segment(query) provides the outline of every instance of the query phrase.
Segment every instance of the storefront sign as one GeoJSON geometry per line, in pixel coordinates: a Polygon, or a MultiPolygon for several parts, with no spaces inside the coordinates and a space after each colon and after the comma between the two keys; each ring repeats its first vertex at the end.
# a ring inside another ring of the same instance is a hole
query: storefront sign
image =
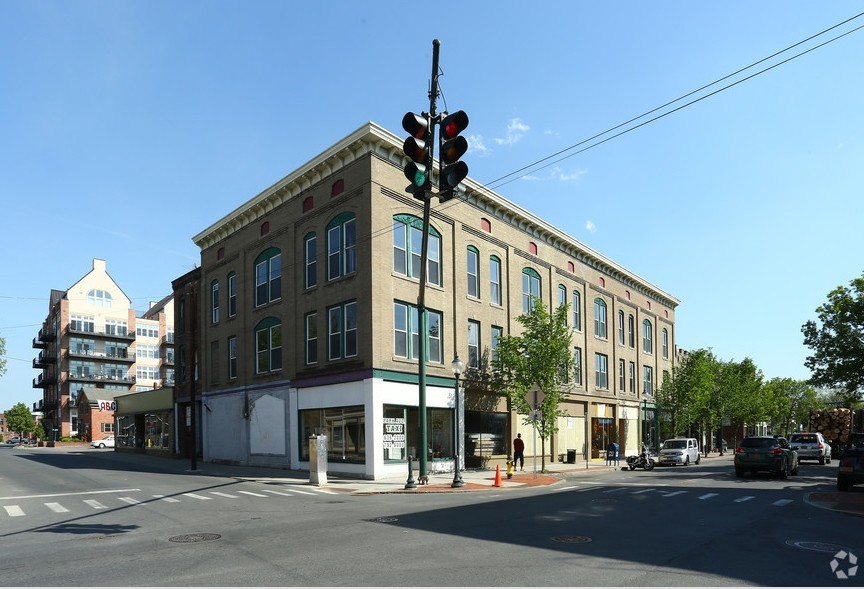
{"type": "Polygon", "coordinates": [[[383,418],[384,432],[383,447],[386,449],[404,449],[406,444],[405,432],[406,424],[405,418],[383,418]]]}
{"type": "Polygon", "coordinates": [[[98,401],[98,406],[100,411],[116,411],[116,401],[98,401]]]}

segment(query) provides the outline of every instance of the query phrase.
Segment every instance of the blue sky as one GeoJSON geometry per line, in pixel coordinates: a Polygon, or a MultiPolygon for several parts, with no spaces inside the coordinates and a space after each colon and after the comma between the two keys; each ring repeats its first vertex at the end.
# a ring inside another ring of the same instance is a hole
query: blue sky
{"type": "MultiPolygon", "coordinates": [[[[800,328],[833,289],[863,272],[864,79],[861,75],[864,29],[818,48],[814,47],[864,24],[864,15],[720,84],[740,83],[579,154],[572,150],[504,180],[499,179],[815,35],[863,12],[860,3],[787,1],[671,2],[437,2],[429,12],[402,2],[68,1],[8,0],[0,3],[0,80],[0,194],[5,278],[0,285],[0,334],[7,342],[7,374],[0,379],[0,409],[35,401],[32,340],[47,313],[50,289],[66,289],[90,270],[92,258],[100,258],[139,311],[170,292],[170,281],[193,268],[200,257],[191,237],[369,120],[400,134],[403,113],[427,109],[433,37],[441,40],[439,110],[465,110],[470,117],[469,175],[681,300],[677,313],[676,344],[686,349],[709,347],[723,360],[751,358],[767,377],[808,378],[800,328]]],[[[714,86],[688,98],[693,101],[721,87],[714,86]]]]}

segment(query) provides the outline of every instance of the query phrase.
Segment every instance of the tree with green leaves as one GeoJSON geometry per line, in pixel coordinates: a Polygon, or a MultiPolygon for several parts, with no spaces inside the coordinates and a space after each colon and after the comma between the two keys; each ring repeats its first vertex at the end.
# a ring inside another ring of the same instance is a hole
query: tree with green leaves
{"type": "Polygon", "coordinates": [[[4,375],[6,371],[6,345],[5,338],[0,337],[0,376],[4,375]]]}
{"type": "Polygon", "coordinates": [[[763,393],[763,375],[761,371],[750,358],[746,358],[740,362],[730,361],[721,364],[718,379],[726,397],[725,406],[730,422],[739,427],[746,425],[752,425],[762,421],[766,421],[766,410],[763,393]]]}
{"type": "Polygon", "coordinates": [[[33,415],[24,403],[18,403],[4,413],[4,415],[8,429],[18,434],[19,436],[24,437],[24,435],[34,431],[35,425],[33,415]]]}
{"type": "Polygon", "coordinates": [[[816,386],[843,388],[853,400],[860,400],[864,391],[864,272],[863,275],[850,281],[849,286],[839,286],[828,294],[828,300],[816,309],[818,321],[809,320],[802,327],[804,342],[814,353],[805,359],[805,366],[811,370],[810,383],[816,386]]]}
{"type": "Polygon", "coordinates": [[[795,424],[808,424],[811,410],[822,405],[815,389],[805,381],[799,381],[789,378],[783,378],[775,377],[764,384],[764,405],[766,417],[775,432],[782,432],[787,436],[796,429],[795,424]]]}
{"type": "Polygon", "coordinates": [[[534,424],[541,439],[542,470],[545,470],[545,440],[557,432],[557,418],[566,414],[558,407],[565,400],[572,385],[574,361],[571,349],[571,331],[567,323],[569,304],[563,304],[551,313],[539,298],[532,298],[531,310],[515,319],[522,327],[521,335],[503,335],[499,340],[492,363],[492,382],[497,391],[506,395],[519,415],[524,416],[525,425],[534,424]],[[528,399],[528,392],[536,385],[544,395],[538,409],[539,415],[536,420],[531,420],[533,399],[528,399]]]}
{"type": "Polygon", "coordinates": [[[680,364],[674,366],[670,377],[657,392],[655,400],[660,417],[661,437],[665,438],[672,437],[685,432],[698,423],[712,422],[714,413],[711,401],[714,389],[715,369],[716,361],[712,352],[706,349],[699,349],[686,355],[680,364]]]}

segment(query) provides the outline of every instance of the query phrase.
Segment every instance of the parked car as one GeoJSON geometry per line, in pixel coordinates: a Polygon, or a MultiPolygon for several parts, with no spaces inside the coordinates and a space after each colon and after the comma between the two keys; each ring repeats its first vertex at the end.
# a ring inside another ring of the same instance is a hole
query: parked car
{"type": "Polygon", "coordinates": [[[93,440],[90,445],[95,448],[115,448],[115,439],[113,435],[100,440],[93,440]]]}
{"type": "Polygon", "coordinates": [[[30,439],[26,438],[22,438],[18,436],[16,436],[6,440],[6,444],[19,445],[31,445],[35,444],[35,440],[30,439]]]}
{"type": "Polygon", "coordinates": [[[842,456],[839,460],[839,464],[837,476],[837,488],[841,491],[850,491],[854,485],[864,484],[864,434],[853,434],[850,440],[851,445],[847,446],[842,456]]]}
{"type": "Polygon", "coordinates": [[[695,438],[684,438],[683,437],[665,440],[659,453],[658,462],[661,465],[683,465],[687,466],[691,463],[699,464],[701,459],[698,442],[695,438]]]}
{"type": "Polygon", "coordinates": [[[831,463],[832,451],[831,446],[819,432],[798,432],[790,435],[789,441],[793,450],[797,450],[799,460],[818,460],[820,464],[831,463]]]}
{"type": "Polygon", "coordinates": [[[780,478],[785,479],[791,474],[796,476],[799,471],[798,451],[792,449],[788,441],[784,437],[761,436],[749,436],[744,438],[735,450],[734,459],[735,475],[742,478],[747,471],[754,473],[761,471],[775,472],[780,478]]]}

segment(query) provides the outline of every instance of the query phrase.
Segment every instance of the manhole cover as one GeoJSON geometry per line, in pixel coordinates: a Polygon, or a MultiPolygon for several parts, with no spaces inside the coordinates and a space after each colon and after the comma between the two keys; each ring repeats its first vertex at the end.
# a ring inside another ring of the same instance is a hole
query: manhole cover
{"type": "Polygon", "coordinates": [[[794,540],[787,540],[786,544],[790,546],[807,550],[828,553],[834,553],[847,549],[840,545],[822,542],[794,540]]]}
{"type": "Polygon", "coordinates": [[[221,538],[221,534],[207,533],[197,533],[195,534],[185,534],[176,536],[169,538],[169,541],[177,543],[191,543],[211,541],[221,538]]]}
{"type": "Polygon", "coordinates": [[[398,518],[394,517],[379,517],[371,520],[370,521],[377,523],[392,523],[398,521],[398,518]]]}
{"type": "Polygon", "coordinates": [[[567,543],[575,544],[588,543],[592,542],[592,539],[590,537],[580,536],[556,536],[551,538],[554,542],[567,543]]]}

